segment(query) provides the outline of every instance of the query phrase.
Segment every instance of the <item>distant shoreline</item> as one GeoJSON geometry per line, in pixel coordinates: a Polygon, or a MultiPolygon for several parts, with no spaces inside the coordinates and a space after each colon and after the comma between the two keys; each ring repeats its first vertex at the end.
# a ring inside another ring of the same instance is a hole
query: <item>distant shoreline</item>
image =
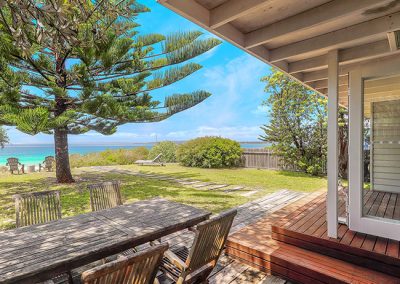
{"type": "MultiPolygon", "coordinates": [[[[70,143],[69,146],[83,146],[87,147],[92,146],[97,146],[101,147],[108,146],[134,146],[147,145],[151,145],[156,144],[163,141],[159,141],[157,142],[145,142],[123,143],[99,143],[95,144],[79,143],[70,143]]],[[[6,144],[5,147],[9,146],[16,147],[36,147],[41,146],[45,147],[54,146],[54,144],[52,143],[35,143],[31,144],[27,143],[22,144],[17,144],[9,143],[11,144],[6,144]]],[[[268,144],[267,142],[259,141],[237,141],[238,143],[243,144],[268,144]]],[[[187,142],[189,140],[186,140],[182,141],[170,141],[179,144],[187,142]]]]}
{"type": "MultiPolygon", "coordinates": [[[[7,158],[12,157],[18,158],[22,164],[29,165],[36,165],[42,162],[46,156],[54,156],[54,144],[9,144],[4,148],[0,150],[0,166],[5,166],[7,158]]],[[[69,144],[69,150],[70,154],[77,154],[84,155],[90,153],[94,153],[109,150],[128,149],[140,147],[144,147],[148,149],[152,148],[157,142],[147,142],[145,143],[114,144],[69,144]]],[[[269,145],[268,143],[258,142],[239,142],[242,148],[263,148],[269,145]]],[[[174,141],[179,144],[186,141],[174,141]]]]}

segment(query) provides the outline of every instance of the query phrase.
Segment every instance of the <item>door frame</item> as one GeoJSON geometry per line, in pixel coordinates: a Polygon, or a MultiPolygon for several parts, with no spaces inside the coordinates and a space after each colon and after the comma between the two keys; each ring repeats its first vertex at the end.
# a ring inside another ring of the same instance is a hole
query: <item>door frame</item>
{"type": "Polygon", "coordinates": [[[375,61],[367,64],[361,64],[354,67],[349,73],[349,169],[349,229],[359,232],[373,235],[392,239],[400,241],[400,221],[370,216],[363,216],[363,129],[364,125],[363,120],[363,104],[364,80],[396,75],[400,75],[400,55],[395,58],[391,57],[384,60],[375,61]]]}

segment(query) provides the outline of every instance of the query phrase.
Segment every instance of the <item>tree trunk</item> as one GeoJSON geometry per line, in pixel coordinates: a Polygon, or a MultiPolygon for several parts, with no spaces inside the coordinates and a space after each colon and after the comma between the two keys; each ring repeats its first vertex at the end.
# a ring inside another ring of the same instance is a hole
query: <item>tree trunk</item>
{"type": "Polygon", "coordinates": [[[66,129],[60,128],[54,130],[55,151],[56,167],[56,177],[58,183],[73,183],[74,181],[71,172],[69,160],[68,141],[68,135],[66,129]]]}

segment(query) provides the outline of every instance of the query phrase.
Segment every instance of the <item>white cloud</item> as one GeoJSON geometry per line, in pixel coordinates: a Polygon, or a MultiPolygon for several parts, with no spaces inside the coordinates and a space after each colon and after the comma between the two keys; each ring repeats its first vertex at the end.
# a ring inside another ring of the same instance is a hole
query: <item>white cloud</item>
{"type": "Polygon", "coordinates": [[[253,141],[255,137],[257,137],[262,134],[262,130],[257,126],[245,126],[223,127],[201,126],[193,130],[181,131],[170,132],[165,136],[171,139],[182,140],[198,137],[207,136],[220,136],[237,140],[241,141],[248,140],[253,141]]]}
{"type": "Polygon", "coordinates": [[[260,115],[264,115],[264,117],[267,113],[269,109],[269,107],[265,105],[259,105],[256,109],[252,111],[253,114],[260,115]]]}
{"type": "Polygon", "coordinates": [[[203,88],[213,93],[213,96],[206,103],[202,104],[203,111],[205,110],[207,114],[215,114],[208,120],[215,125],[223,126],[234,121],[238,121],[243,120],[243,112],[237,111],[239,105],[244,106],[247,100],[264,97],[263,88],[255,88],[256,85],[260,83],[259,79],[260,75],[267,70],[266,65],[258,60],[253,58],[248,55],[244,55],[230,61],[224,66],[218,66],[205,70],[204,77],[206,78],[203,88]]]}

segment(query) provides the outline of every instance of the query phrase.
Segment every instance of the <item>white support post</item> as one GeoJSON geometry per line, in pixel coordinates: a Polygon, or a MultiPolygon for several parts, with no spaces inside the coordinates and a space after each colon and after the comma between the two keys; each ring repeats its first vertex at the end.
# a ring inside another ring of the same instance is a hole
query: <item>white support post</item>
{"type": "Polygon", "coordinates": [[[338,234],[338,94],[339,78],[338,51],[334,50],[328,53],[328,155],[327,157],[328,161],[327,168],[328,182],[327,205],[327,233],[329,237],[337,238],[338,234]]]}

